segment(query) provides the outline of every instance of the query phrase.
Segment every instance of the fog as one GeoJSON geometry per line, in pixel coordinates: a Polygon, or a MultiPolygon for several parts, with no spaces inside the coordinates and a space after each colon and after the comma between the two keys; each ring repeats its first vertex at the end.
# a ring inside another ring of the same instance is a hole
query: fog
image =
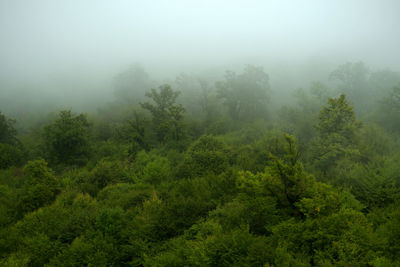
{"type": "Polygon", "coordinates": [[[21,101],[14,96],[7,98],[10,92],[24,92],[21,97],[26,97],[27,90],[41,100],[54,97],[68,102],[67,106],[74,107],[74,101],[81,102],[85,100],[111,97],[113,91],[112,78],[132,64],[141,63],[154,80],[173,80],[180,72],[222,74],[226,69],[241,70],[245,64],[262,65],[270,76],[272,88],[279,83],[284,87],[288,80],[297,81],[302,87],[302,77],[309,74],[304,83],[317,77],[327,76],[337,65],[347,62],[363,61],[373,69],[389,68],[395,71],[400,71],[400,34],[399,0],[285,1],[176,1],[128,1],[70,0],[66,1],[50,0],[1,0],[0,6],[0,91],[4,106],[14,106],[21,101]]]}
{"type": "Polygon", "coordinates": [[[0,266],[341,266],[400,266],[400,0],[0,0],[0,266]]]}

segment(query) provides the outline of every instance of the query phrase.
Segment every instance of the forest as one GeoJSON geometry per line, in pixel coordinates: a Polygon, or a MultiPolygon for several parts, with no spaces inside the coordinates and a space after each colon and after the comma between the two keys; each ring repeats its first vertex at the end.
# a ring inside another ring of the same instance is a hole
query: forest
{"type": "Polygon", "coordinates": [[[229,267],[291,267],[322,266],[398,267],[400,261],[400,0],[305,0],[200,0],[112,0],[0,0],[0,267],[126,267],[202,266],[229,267]]]}
{"type": "Polygon", "coordinates": [[[400,123],[400,73],[388,69],[373,71],[362,62],[347,62],[330,71],[328,82],[312,81],[307,88],[293,90],[285,103],[270,84],[270,77],[261,66],[245,65],[239,72],[227,71],[219,80],[183,73],[168,84],[153,81],[141,65],[133,65],[114,77],[115,99],[87,113],[60,110],[37,116],[20,115],[21,122],[0,112],[0,266],[399,266],[400,262],[400,123]]]}

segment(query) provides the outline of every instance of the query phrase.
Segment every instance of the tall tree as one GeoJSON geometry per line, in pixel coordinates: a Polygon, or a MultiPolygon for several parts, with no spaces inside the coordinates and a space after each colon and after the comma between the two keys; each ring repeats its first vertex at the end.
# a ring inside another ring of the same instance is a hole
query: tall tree
{"type": "Polygon", "coordinates": [[[23,155],[23,148],[21,143],[17,138],[17,132],[14,126],[15,120],[7,118],[0,111],[0,169],[4,169],[9,167],[15,165],[22,163],[23,155]]]}
{"type": "Polygon", "coordinates": [[[358,62],[352,63],[351,61],[346,63],[339,66],[330,74],[330,78],[337,81],[341,82],[342,86],[350,91],[361,89],[360,86],[363,86],[367,82],[368,78],[370,72],[366,65],[362,62],[358,62]]]}
{"type": "Polygon", "coordinates": [[[129,145],[129,154],[132,156],[136,155],[137,152],[143,149],[147,150],[150,147],[146,139],[146,131],[147,121],[142,115],[135,112],[134,114],[134,118],[128,119],[126,123],[119,128],[117,132],[119,139],[129,145]]]}
{"type": "Polygon", "coordinates": [[[13,145],[17,143],[17,139],[16,136],[17,132],[13,125],[15,124],[15,120],[8,118],[0,112],[0,143],[13,145]]]}
{"type": "Polygon", "coordinates": [[[393,87],[393,88],[389,95],[380,102],[380,110],[379,123],[384,125],[389,130],[397,132],[400,131],[400,127],[399,123],[400,117],[400,85],[393,87]]]}
{"type": "Polygon", "coordinates": [[[314,155],[317,162],[323,170],[325,172],[345,155],[353,155],[358,153],[356,146],[357,141],[356,136],[357,129],[361,127],[361,123],[357,121],[354,112],[354,107],[348,103],[344,94],[342,94],[337,98],[329,98],[327,106],[324,106],[320,112],[318,124],[316,127],[318,131],[318,137],[317,137],[314,155]]]}
{"type": "Polygon", "coordinates": [[[269,76],[264,72],[262,67],[258,67],[247,65],[245,68],[243,73],[239,75],[230,71],[226,72],[225,81],[219,82],[216,83],[219,98],[223,99],[225,105],[227,106],[229,113],[233,120],[247,120],[256,117],[265,117],[267,114],[267,106],[269,98],[269,92],[270,88],[269,83],[269,76]]]}
{"type": "Polygon", "coordinates": [[[45,127],[43,133],[46,151],[51,162],[57,164],[84,164],[88,159],[90,151],[88,130],[89,124],[86,115],[82,114],[78,115],[74,115],[69,111],[64,110],[59,113],[59,118],[45,127]]]}
{"type": "Polygon", "coordinates": [[[370,72],[367,66],[362,62],[348,62],[339,66],[330,74],[330,78],[335,81],[339,82],[338,86],[338,90],[342,93],[346,94],[350,100],[354,102],[357,108],[361,108],[364,112],[366,108],[370,101],[372,92],[369,88],[368,83],[370,72]]]}
{"type": "Polygon", "coordinates": [[[46,162],[42,159],[39,160],[29,161],[24,167],[23,171],[25,176],[25,181],[19,193],[20,194],[18,203],[17,204],[17,217],[20,219],[25,212],[30,212],[38,208],[51,203],[56,197],[60,190],[58,182],[52,170],[48,167],[46,162]]]}
{"type": "Polygon", "coordinates": [[[357,122],[353,111],[354,107],[348,103],[344,94],[342,94],[337,98],[328,98],[328,105],[322,108],[319,115],[319,120],[317,128],[321,137],[324,138],[328,137],[334,134],[338,135],[344,138],[344,141],[351,142],[354,138],[355,133],[355,129],[361,126],[357,122]]]}
{"type": "Polygon", "coordinates": [[[169,84],[164,85],[160,86],[158,91],[153,88],[150,92],[146,93],[147,97],[151,98],[154,104],[149,102],[141,103],[141,106],[149,111],[152,115],[157,138],[159,142],[164,143],[169,136],[176,141],[180,139],[183,135],[183,114],[185,111],[184,107],[180,104],[176,104],[176,100],[180,93],[179,91],[174,91],[169,84]]]}

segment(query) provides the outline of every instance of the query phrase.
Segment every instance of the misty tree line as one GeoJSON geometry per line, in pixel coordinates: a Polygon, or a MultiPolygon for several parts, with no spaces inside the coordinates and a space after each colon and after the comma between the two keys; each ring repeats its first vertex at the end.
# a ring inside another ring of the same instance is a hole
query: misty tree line
{"type": "Polygon", "coordinates": [[[70,110],[64,110],[40,120],[35,126],[21,133],[17,133],[15,121],[0,112],[0,266],[326,266],[398,266],[400,262],[400,164],[399,141],[400,123],[400,74],[389,70],[371,72],[363,62],[341,64],[329,74],[329,82],[313,81],[308,89],[297,89],[290,99],[277,99],[268,74],[260,67],[248,65],[239,73],[227,71],[225,77],[215,80],[182,73],[173,81],[161,84],[152,80],[142,67],[133,66],[114,78],[116,100],[89,114],[77,114],[70,110]]]}

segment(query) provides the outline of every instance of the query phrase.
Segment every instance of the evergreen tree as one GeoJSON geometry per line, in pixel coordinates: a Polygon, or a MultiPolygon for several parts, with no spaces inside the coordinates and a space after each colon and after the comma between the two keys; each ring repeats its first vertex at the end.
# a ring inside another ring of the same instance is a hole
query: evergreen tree
{"type": "Polygon", "coordinates": [[[327,105],[323,107],[319,114],[319,119],[317,127],[318,135],[314,144],[313,150],[314,158],[318,167],[325,173],[327,173],[328,169],[335,166],[338,160],[339,160],[346,156],[355,156],[359,154],[357,147],[357,129],[361,128],[361,123],[356,120],[352,105],[348,103],[344,94],[342,94],[337,98],[329,98],[327,105]]]}

